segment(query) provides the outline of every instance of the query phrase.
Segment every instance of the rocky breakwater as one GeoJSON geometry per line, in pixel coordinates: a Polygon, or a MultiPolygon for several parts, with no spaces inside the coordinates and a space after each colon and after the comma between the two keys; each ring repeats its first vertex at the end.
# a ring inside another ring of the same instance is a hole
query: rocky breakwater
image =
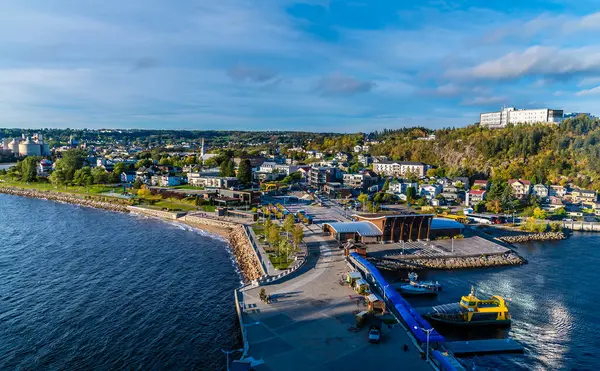
{"type": "Polygon", "coordinates": [[[563,232],[560,231],[556,232],[546,232],[538,233],[524,234],[512,236],[508,236],[498,237],[498,239],[504,242],[509,243],[522,243],[532,241],[541,241],[562,240],[567,238],[563,232]]]}
{"type": "Polygon", "coordinates": [[[61,202],[102,209],[111,211],[128,212],[127,204],[120,203],[120,200],[110,201],[107,198],[101,197],[88,196],[50,191],[42,191],[24,188],[8,187],[0,187],[0,193],[26,197],[43,199],[61,202]]]}
{"type": "Polygon", "coordinates": [[[189,225],[209,232],[218,234],[228,239],[235,259],[246,281],[249,282],[257,279],[261,277],[265,274],[256,252],[251,243],[243,225],[238,223],[215,219],[211,217],[202,217],[194,215],[187,215],[182,218],[176,219],[189,225]]]}
{"type": "Polygon", "coordinates": [[[229,239],[233,254],[237,262],[239,267],[247,281],[252,281],[262,277],[264,273],[259,260],[249,240],[243,225],[237,225],[230,230],[229,239]]]}
{"type": "Polygon", "coordinates": [[[491,254],[475,256],[424,258],[390,259],[368,258],[381,269],[389,270],[410,269],[437,269],[444,270],[489,267],[502,266],[512,266],[525,264],[527,262],[512,250],[501,254],[491,254]]]}

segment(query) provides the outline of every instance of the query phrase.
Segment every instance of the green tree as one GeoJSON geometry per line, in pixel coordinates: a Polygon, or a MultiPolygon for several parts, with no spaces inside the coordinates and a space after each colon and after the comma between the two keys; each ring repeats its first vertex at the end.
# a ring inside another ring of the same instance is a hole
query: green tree
{"type": "Polygon", "coordinates": [[[562,207],[557,209],[554,212],[554,216],[561,218],[563,218],[567,216],[566,208],[562,207]]]}
{"type": "Polygon", "coordinates": [[[536,219],[540,219],[544,220],[547,219],[547,215],[548,216],[546,211],[538,207],[536,207],[533,211],[533,217],[536,219]]]}
{"type": "Polygon", "coordinates": [[[389,190],[390,182],[390,178],[387,178],[383,185],[382,190],[383,192],[387,192],[389,190]]]}
{"type": "Polygon", "coordinates": [[[226,175],[228,177],[234,177],[236,176],[235,169],[235,165],[233,161],[231,160],[229,160],[227,164],[226,175]]]}
{"type": "Polygon", "coordinates": [[[416,199],[416,195],[417,196],[415,187],[414,187],[410,186],[412,187],[407,187],[406,192],[407,200],[413,201],[412,200],[416,199]]]}
{"type": "Polygon", "coordinates": [[[85,186],[93,184],[93,177],[91,172],[91,168],[86,166],[75,171],[73,179],[73,183],[77,185],[84,186],[85,186]]]}
{"type": "Polygon", "coordinates": [[[475,213],[480,213],[484,211],[485,207],[485,203],[483,201],[478,203],[473,206],[473,209],[475,213]]]}
{"type": "Polygon", "coordinates": [[[37,167],[41,159],[40,157],[32,156],[24,159],[21,163],[21,180],[25,182],[34,182],[37,178],[37,167]]]}
{"type": "Polygon", "coordinates": [[[249,159],[242,159],[240,162],[238,170],[237,177],[239,180],[241,184],[247,184],[251,183],[252,179],[252,173],[251,164],[249,159]]]}
{"type": "Polygon", "coordinates": [[[93,179],[93,183],[98,184],[103,184],[107,183],[109,177],[109,173],[104,169],[101,167],[97,167],[93,169],[92,168],[91,174],[93,179]]]}
{"type": "Polygon", "coordinates": [[[368,200],[368,195],[364,193],[361,193],[357,198],[357,200],[361,203],[363,212],[365,210],[366,204],[368,200]]]}
{"type": "Polygon", "coordinates": [[[295,248],[297,249],[300,245],[304,237],[304,234],[303,229],[301,225],[296,225],[293,230],[292,233],[292,240],[295,248]]]}
{"type": "Polygon", "coordinates": [[[145,184],[141,186],[141,187],[137,192],[139,197],[146,198],[148,198],[152,196],[152,192],[145,184]]]}
{"type": "Polygon", "coordinates": [[[293,215],[292,214],[288,214],[285,218],[283,224],[283,228],[287,235],[289,239],[289,234],[293,231],[295,223],[295,219],[293,215]]]}
{"type": "Polygon", "coordinates": [[[138,161],[137,162],[135,166],[137,170],[138,169],[142,167],[148,167],[153,165],[153,161],[150,159],[142,159],[138,161]]]}
{"type": "Polygon", "coordinates": [[[137,190],[141,188],[144,184],[144,183],[140,177],[136,178],[132,186],[133,189],[137,190]]]}
{"type": "Polygon", "coordinates": [[[114,165],[113,172],[118,174],[120,178],[120,174],[126,171],[128,167],[124,162],[118,162],[114,165]]]}
{"type": "Polygon", "coordinates": [[[65,171],[61,169],[56,169],[50,174],[49,178],[50,182],[55,185],[61,185],[65,184],[67,180],[65,171]]]}
{"type": "Polygon", "coordinates": [[[55,170],[59,170],[64,172],[65,182],[69,182],[73,181],[74,177],[76,171],[82,168],[86,158],[86,155],[84,151],[80,149],[70,149],[63,153],[62,158],[56,161],[55,166],[55,170]]]}

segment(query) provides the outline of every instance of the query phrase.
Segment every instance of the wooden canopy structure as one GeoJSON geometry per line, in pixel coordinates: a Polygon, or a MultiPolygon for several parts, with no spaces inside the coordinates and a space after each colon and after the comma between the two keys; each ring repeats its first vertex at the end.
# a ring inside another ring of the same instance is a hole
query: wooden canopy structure
{"type": "Polygon", "coordinates": [[[366,221],[372,223],[382,232],[381,241],[386,242],[413,241],[418,240],[428,240],[430,237],[431,226],[434,214],[357,214],[352,217],[358,221],[366,221]]]}

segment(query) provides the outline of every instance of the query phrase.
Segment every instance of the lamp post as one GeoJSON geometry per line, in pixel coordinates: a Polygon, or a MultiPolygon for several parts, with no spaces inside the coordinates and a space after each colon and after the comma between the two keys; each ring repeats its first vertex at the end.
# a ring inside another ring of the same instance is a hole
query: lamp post
{"type": "MultiPolygon", "coordinates": [[[[258,321],[250,323],[245,324],[243,323],[242,322],[242,327],[243,339],[246,339],[246,327],[252,326],[253,325],[257,325],[261,323],[258,321]]],[[[244,343],[244,348],[242,349],[243,353],[242,359],[243,358],[245,357],[249,347],[247,340],[245,340],[244,343]]]]}
{"type": "MultiPolygon", "coordinates": [[[[428,329],[422,328],[420,329],[427,333],[426,338],[426,362],[430,363],[429,362],[429,340],[430,334],[434,329],[432,328],[428,329]]],[[[419,328],[416,326],[414,326],[414,329],[416,330],[419,328]]]]}
{"type": "Polygon", "coordinates": [[[229,355],[236,352],[242,352],[245,350],[242,348],[238,348],[240,349],[228,350],[221,349],[222,352],[226,354],[227,370],[228,371],[230,370],[229,365],[229,355]]]}

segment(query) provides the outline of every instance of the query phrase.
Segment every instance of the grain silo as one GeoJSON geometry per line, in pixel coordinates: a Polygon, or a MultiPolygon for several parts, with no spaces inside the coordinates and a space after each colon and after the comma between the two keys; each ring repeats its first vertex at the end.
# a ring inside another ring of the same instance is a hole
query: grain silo
{"type": "Polygon", "coordinates": [[[18,152],[20,156],[41,156],[41,146],[37,143],[33,142],[28,136],[25,141],[19,144],[18,148],[18,152]]]}

